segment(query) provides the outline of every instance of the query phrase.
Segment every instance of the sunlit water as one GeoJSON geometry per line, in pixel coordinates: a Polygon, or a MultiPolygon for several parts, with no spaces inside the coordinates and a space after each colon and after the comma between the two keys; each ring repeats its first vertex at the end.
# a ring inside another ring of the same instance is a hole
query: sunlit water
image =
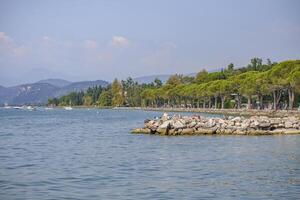
{"type": "Polygon", "coordinates": [[[182,136],[173,136],[135,135],[130,133],[131,128],[142,126],[144,119],[162,115],[158,112],[153,112],[121,110],[76,109],[69,111],[57,109],[46,111],[42,109],[33,112],[24,110],[0,109],[0,200],[20,199],[177,199],[300,199],[300,136],[182,136]]]}

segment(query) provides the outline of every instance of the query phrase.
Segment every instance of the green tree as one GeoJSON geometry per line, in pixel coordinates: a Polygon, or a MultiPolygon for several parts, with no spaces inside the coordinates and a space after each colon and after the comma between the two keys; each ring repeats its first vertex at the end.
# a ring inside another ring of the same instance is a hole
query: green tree
{"type": "Polygon", "coordinates": [[[87,106],[91,106],[93,102],[92,97],[86,94],[83,99],[84,99],[84,105],[87,106]]]}
{"type": "Polygon", "coordinates": [[[112,84],[112,105],[115,106],[122,106],[124,101],[123,93],[123,89],[121,83],[116,79],[115,79],[112,84]]]}
{"type": "Polygon", "coordinates": [[[59,99],[58,98],[54,98],[52,99],[48,99],[48,105],[52,106],[56,106],[59,105],[59,99]]]}
{"type": "Polygon", "coordinates": [[[251,64],[248,65],[248,67],[250,70],[259,71],[262,69],[262,59],[260,58],[252,58],[251,60],[251,64]]]}
{"type": "Polygon", "coordinates": [[[154,83],[156,85],[154,86],[158,88],[162,86],[163,84],[161,80],[157,78],[155,78],[154,83]]]}
{"type": "Polygon", "coordinates": [[[167,79],[167,84],[173,85],[174,86],[178,85],[182,83],[182,75],[175,74],[175,75],[170,76],[168,80],[167,79]]]}
{"type": "Polygon", "coordinates": [[[247,97],[247,108],[250,109],[252,108],[252,97],[257,94],[256,87],[256,83],[257,75],[260,73],[256,72],[248,72],[244,74],[248,75],[242,79],[240,83],[240,88],[238,90],[241,94],[247,97]]]}
{"type": "Polygon", "coordinates": [[[206,81],[208,74],[208,72],[204,69],[199,72],[197,74],[195,78],[196,83],[204,83],[206,81]]]}
{"type": "Polygon", "coordinates": [[[100,95],[98,100],[99,104],[99,106],[105,106],[103,107],[110,106],[112,105],[112,97],[111,90],[105,90],[107,91],[103,91],[100,95]]]}
{"type": "Polygon", "coordinates": [[[231,72],[234,70],[234,65],[235,64],[231,63],[227,66],[227,70],[231,72]]]}
{"type": "Polygon", "coordinates": [[[263,72],[256,75],[255,83],[255,90],[257,97],[257,98],[259,102],[259,109],[262,109],[263,107],[263,100],[264,96],[269,95],[270,93],[269,86],[268,86],[267,73],[265,72],[263,72]]]}
{"type": "Polygon", "coordinates": [[[292,109],[294,104],[295,94],[295,89],[300,86],[297,83],[298,78],[297,75],[299,74],[300,68],[300,60],[295,60],[297,61],[288,61],[282,62],[275,66],[270,70],[268,75],[270,82],[270,87],[273,93],[274,105],[274,109],[277,109],[281,97],[285,89],[288,93],[289,110],[290,109],[292,109]]]}
{"type": "Polygon", "coordinates": [[[190,84],[194,82],[195,78],[191,76],[183,76],[181,80],[182,83],[186,84],[190,84]]]}

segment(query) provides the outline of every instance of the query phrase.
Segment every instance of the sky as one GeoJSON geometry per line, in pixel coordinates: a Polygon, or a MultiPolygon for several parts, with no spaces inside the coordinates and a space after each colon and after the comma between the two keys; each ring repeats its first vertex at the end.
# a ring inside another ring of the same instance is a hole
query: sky
{"type": "Polygon", "coordinates": [[[71,81],[94,80],[102,79],[110,81],[115,78],[124,79],[130,76],[135,77],[158,74],[186,74],[198,72],[202,69],[211,70],[225,68],[231,61],[237,67],[247,65],[252,57],[258,57],[278,62],[289,59],[300,59],[300,0],[251,0],[247,1],[233,0],[136,0],[88,0],[48,0],[43,1],[35,0],[0,0],[0,85],[7,86],[38,81],[47,78],[59,78],[71,81]]]}

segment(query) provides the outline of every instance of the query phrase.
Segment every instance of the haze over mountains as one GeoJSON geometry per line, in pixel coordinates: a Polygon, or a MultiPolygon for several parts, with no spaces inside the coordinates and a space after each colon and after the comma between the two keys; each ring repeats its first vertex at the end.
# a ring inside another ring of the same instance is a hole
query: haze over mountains
{"type": "Polygon", "coordinates": [[[10,87],[6,87],[0,86],[0,104],[18,105],[29,104],[46,104],[49,98],[58,97],[69,93],[73,91],[84,91],[93,86],[100,85],[104,87],[108,85],[109,82],[101,80],[90,81],[72,82],[60,79],[45,79],[47,80],[42,80],[35,83],[24,84],[10,87]]]}
{"type": "MultiPolygon", "coordinates": [[[[17,105],[32,104],[30,105],[46,104],[49,98],[58,97],[68,94],[74,91],[84,91],[88,89],[88,87],[92,87],[98,85],[105,87],[110,83],[103,80],[87,81],[71,82],[66,80],[60,79],[45,79],[34,83],[23,84],[9,87],[5,87],[0,85],[0,105],[8,104],[9,105],[17,105]]],[[[152,82],[156,78],[160,78],[163,82],[168,79],[170,75],[155,75],[151,76],[147,76],[139,77],[133,79],[139,83],[148,83],[152,82]]]]}
{"type": "MultiPolygon", "coordinates": [[[[23,84],[9,87],[5,87],[0,85],[0,106],[5,104],[12,105],[20,105],[29,104],[31,105],[46,104],[49,98],[59,97],[70,93],[74,91],[85,91],[90,87],[97,86],[101,86],[106,87],[110,82],[102,80],[89,81],[85,81],[73,82],[62,79],[56,79],[46,79],[38,81],[34,83],[23,84]]],[[[160,79],[163,83],[167,81],[171,74],[160,74],[156,75],[143,76],[134,78],[132,79],[140,84],[146,83],[147,84],[153,82],[156,78],[160,79]]],[[[187,76],[195,76],[197,73],[192,73],[187,76]]]]}
{"type": "MultiPolygon", "coordinates": [[[[49,98],[59,97],[70,93],[74,91],[85,91],[90,87],[97,86],[95,85],[105,87],[110,84],[109,82],[104,80],[86,81],[79,81],[73,82],[62,79],[50,78],[38,81],[34,83],[21,84],[16,86],[6,87],[0,85],[0,106],[5,104],[14,105],[21,105],[28,104],[33,105],[42,104],[46,104],[49,98]]],[[[132,79],[140,84],[147,84],[153,82],[156,78],[160,79],[164,84],[172,74],[159,74],[155,75],[136,77],[132,79]]],[[[187,76],[196,76],[196,73],[191,73],[189,74],[184,74],[187,76]]],[[[219,71],[221,69],[216,69],[214,70],[209,70],[209,72],[219,71]]]]}

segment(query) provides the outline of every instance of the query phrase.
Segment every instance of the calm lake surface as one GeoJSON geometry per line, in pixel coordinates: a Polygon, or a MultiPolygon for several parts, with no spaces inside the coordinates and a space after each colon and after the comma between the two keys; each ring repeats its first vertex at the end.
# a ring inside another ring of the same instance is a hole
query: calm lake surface
{"type": "Polygon", "coordinates": [[[182,136],[169,137],[165,136],[143,135],[130,134],[130,129],[142,126],[144,119],[160,116],[161,112],[152,112],[125,110],[76,109],[70,111],[57,109],[47,111],[42,108],[36,111],[5,109],[0,109],[0,200],[22,199],[171,199],[300,199],[300,136],[182,136]]]}

